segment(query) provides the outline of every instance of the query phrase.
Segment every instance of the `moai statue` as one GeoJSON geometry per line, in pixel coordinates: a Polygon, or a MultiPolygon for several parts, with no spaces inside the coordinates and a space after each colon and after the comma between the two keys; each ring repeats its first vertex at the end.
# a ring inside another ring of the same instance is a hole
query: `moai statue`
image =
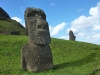
{"type": "Polygon", "coordinates": [[[69,40],[74,40],[74,42],[76,37],[74,35],[72,30],[70,30],[69,33],[69,40]]]}
{"type": "Polygon", "coordinates": [[[27,9],[26,7],[25,14],[24,13],[26,28],[29,39],[28,43],[22,48],[21,57],[22,55],[21,59],[22,57],[22,68],[23,70],[27,70],[27,69],[32,72],[39,72],[53,69],[52,53],[49,45],[51,41],[50,36],[49,30],[48,23],[46,20],[46,16],[43,10],[42,10],[38,8],[34,8],[28,7],[27,9]]]}

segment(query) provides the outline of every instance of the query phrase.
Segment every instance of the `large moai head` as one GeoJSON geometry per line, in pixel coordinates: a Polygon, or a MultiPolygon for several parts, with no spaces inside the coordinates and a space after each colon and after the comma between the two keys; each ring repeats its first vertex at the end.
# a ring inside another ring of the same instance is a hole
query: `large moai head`
{"type": "Polygon", "coordinates": [[[70,30],[69,33],[69,40],[74,40],[74,42],[76,37],[74,35],[72,30],[70,30]]]}
{"type": "Polygon", "coordinates": [[[43,10],[42,10],[38,8],[34,8],[28,7],[28,9],[27,7],[24,15],[25,19],[26,30],[29,37],[29,41],[36,44],[50,44],[51,41],[50,36],[49,30],[48,23],[46,20],[46,16],[43,10]]]}

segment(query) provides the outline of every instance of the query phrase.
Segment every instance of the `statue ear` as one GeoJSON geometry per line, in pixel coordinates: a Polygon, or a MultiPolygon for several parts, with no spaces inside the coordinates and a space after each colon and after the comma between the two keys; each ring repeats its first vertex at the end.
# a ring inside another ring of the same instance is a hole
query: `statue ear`
{"type": "Polygon", "coordinates": [[[28,35],[28,28],[26,26],[26,35],[28,35]]]}
{"type": "Polygon", "coordinates": [[[24,18],[25,22],[25,27],[26,37],[28,35],[28,31],[27,22],[27,11],[25,10],[24,18]]]}
{"type": "Polygon", "coordinates": [[[26,21],[25,22],[25,27],[26,25],[25,32],[26,30],[26,35],[28,35],[28,29],[26,21]]]}

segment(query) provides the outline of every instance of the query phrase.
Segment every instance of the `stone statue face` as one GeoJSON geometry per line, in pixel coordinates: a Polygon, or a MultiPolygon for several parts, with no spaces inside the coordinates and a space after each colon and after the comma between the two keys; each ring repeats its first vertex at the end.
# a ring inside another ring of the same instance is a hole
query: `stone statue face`
{"type": "Polygon", "coordinates": [[[32,8],[31,7],[29,11],[29,7],[28,10],[27,8],[25,14],[26,12],[25,16],[26,26],[28,33],[30,43],[31,42],[37,44],[50,44],[51,38],[50,40],[50,35],[49,31],[48,22],[46,20],[46,16],[44,12],[40,9],[32,8]]]}
{"type": "Polygon", "coordinates": [[[73,31],[71,29],[69,32],[70,35],[73,35],[73,31]]]}
{"type": "Polygon", "coordinates": [[[76,38],[74,35],[72,30],[69,31],[69,36],[75,38],[76,38]]]}

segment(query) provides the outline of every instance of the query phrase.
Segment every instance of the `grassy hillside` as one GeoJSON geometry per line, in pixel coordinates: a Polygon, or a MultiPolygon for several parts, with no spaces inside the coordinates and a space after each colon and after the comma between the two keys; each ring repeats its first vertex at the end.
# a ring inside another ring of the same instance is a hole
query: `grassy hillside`
{"type": "Polygon", "coordinates": [[[52,50],[53,57],[54,69],[49,71],[41,72],[37,73],[33,73],[28,71],[23,71],[21,68],[21,49],[22,47],[28,40],[27,36],[22,36],[6,35],[0,35],[0,75],[90,75],[88,74],[92,75],[100,75],[100,71],[97,71],[97,69],[100,69],[100,46],[98,45],[82,42],[73,41],[57,39],[56,38],[52,38],[52,42],[51,42],[50,46],[52,50]],[[93,71],[95,71],[94,74],[93,73],[93,71]]]}
{"type": "Polygon", "coordinates": [[[8,19],[9,20],[0,20],[0,31],[3,30],[4,31],[8,30],[15,31],[20,31],[21,36],[22,35],[25,35],[25,30],[23,26],[19,23],[17,21],[8,19]]]}

